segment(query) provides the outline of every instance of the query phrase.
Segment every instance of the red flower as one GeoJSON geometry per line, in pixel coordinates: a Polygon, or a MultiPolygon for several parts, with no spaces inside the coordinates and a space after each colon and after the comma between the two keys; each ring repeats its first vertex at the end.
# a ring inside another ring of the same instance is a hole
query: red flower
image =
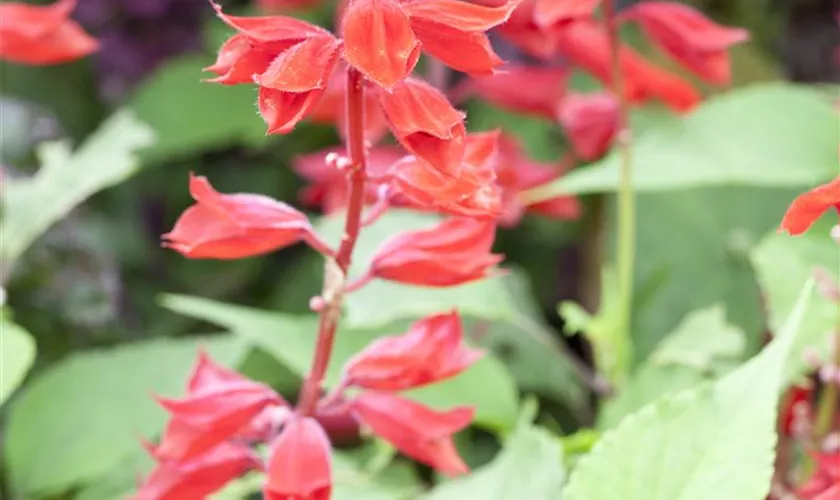
{"type": "Polygon", "coordinates": [[[325,432],[315,419],[306,417],[295,417],[286,424],[277,440],[272,444],[266,472],[267,476],[264,491],[266,500],[329,500],[332,488],[331,481],[330,442],[325,432]]]}
{"type": "Polygon", "coordinates": [[[618,101],[613,94],[606,92],[596,92],[587,94],[571,93],[564,98],[557,110],[557,118],[568,135],[576,155],[584,160],[591,161],[603,156],[610,148],[619,126],[618,101]]]}
{"type": "Polygon", "coordinates": [[[74,21],[69,18],[76,5],[76,0],[59,0],[47,7],[16,2],[0,3],[0,59],[15,63],[31,65],[47,65],[63,63],[84,57],[98,50],[100,44],[89,35],[74,21]]]}
{"type": "Polygon", "coordinates": [[[387,240],[376,253],[368,273],[374,277],[396,282],[421,286],[440,287],[453,286],[485,278],[489,275],[493,267],[503,259],[502,255],[492,254],[490,251],[495,234],[495,223],[491,221],[480,221],[467,218],[451,218],[430,229],[409,232],[387,240]]]}
{"type": "Polygon", "coordinates": [[[790,436],[794,434],[794,426],[797,409],[800,406],[810,412],[810,408],[808,404],[813,394],[813,389],[809,386],[801,386],[795,385],[788,390],[783,402],[779,416],[779,422],[783,435],[790,436]]]}
{"type": "Polygon", "coordinates": [[[410,75],[419,58],[421,49],[455,69],[474,74],[491,74],[502,62],[493,50],[484,32],[505,22],[521,0],[511,0],[501,7],[487,8],[456,0],[353,0],[345,12],[341,27],[345,43],[345,60],[370,79],[386,89],[390,89],[410,75]]]}
{"type": "Polygon", "coordinates": [[[496,177],[494,168],[498,155],[498,132],[468,134],[459,177],[453,181],[428,168],[414,157],[409,156],[394,165],[390,173],[392,186],[396,192],[405,196],[407,205],[420,210],[434,210],[447,214],[484,219],[495,219],[501,212],[501,190],[495,182],[496,177]]]}
{"type": "Polygon", "coordinates": [[[558,23],[590,18],[600,2],[600,0],[537,0],[534,11],[534,18],[536,23],[541,26],[550,26],[558,23]]]}
{"type": "MultiPolygon", "coordinates": [[[[654,97],[661,99],[676,111],[686,111],[700,100],[700,96],[687,82],[683,82],[680,78],[654,66],[627,46],[621,46],[619,56],[624,79],[624,90],[630,102],[639,103],[654,97]]],[[[591,21],[578,21],[558,27],[552,31],[557,43],[557,48],[560,53],[601,81],[604,85],[610,85],[612,81],[612,69],[610,47],[607,36],[602,27],[591,21]]]]}
{"type": "Polygon", "coordinates": [[[467,473],[469,469],[459,456],[452,440],[452,435],[468,426],[474,417],[474,409],[469,407],[457,407],[445,412],[438,412],[411,400],[385,393],[365,392],[355,398],[351,403],[351,407],[361,421],[369,427],[373,433],[390,443],[406,456],[428,465],[449,477],[467,473]]]}
{"type": "Polygon", "coordinates": [[[781,223],[780,231],[786,231],[792,235],[798,235],[806,232],[817,219],[827,210],[832,207],[840,213],[840,175],[833,180],[801,195],[794,200],[786,212],[781,223]]]}
{"type": "Polygon", "coordinates": [[[286,247],[303,240],[320,251],[327,252],[326,246],[314,232],[305,215],[285,204],[262,195],[252,194],[221,194],[214,190],[206,178],[190,175],[190,193],[197,203],[186,210],[177,221],[172,231],[164,235],[165,245],[190,258],[236,259],[260,255],[286,247]]]}
{"type": "Polygon", "coordinates": [[[531,114],[554,120],[556,108],[566,91],[567,72],[561,69],[549,67],[523,66],[507,66],[504,71],[492,76],[480,77],[475,77],[465,82],[456,93],[462,97],[474,93],[500,107],[511,111],[531,114]]]}
{"type": "Polygon", "coordinates": [[[368,389],[387,390],[396,391],[418,387],[450,378],[462,372],[483,356],[483,351],[474,350],[463,345],[463,334],[460,319],[456,311],[445,314],[430,316],[413,324],[406,333],[398,336],[384,337],[374,341],[345,364],[345,377],[348,384],[368,389]]]}
{"type": "Polygon", "coordinates": [[[743,42],[749,39],[749,34],[745,29],[727,27],[716,24],[694,8],[677,2],[649,1],[637,3],[622,14],[622,18],[638,21],[645,32],[661,49],[681,64],[709,83],[723,85],[729,83],[731,76],[731,63],[727,50],[734,44],[743,42]]]}
{"type": "Polygon", "coordinates": [[[241,476],[249,470],[258,466],[258,461],[247,447],[242,445],[222,444],[207,453],[186,461],[169,461],[159,464],[145,480],[131,500],[205,500],[207,496],[219,490],[229,482],[241,476]]]}
{"type": "Polygon", "coordinates": [[[574,196],[560,196],[527,206],[523,204],[520,195],[522,191],[528,190],[552,181],[563,175],[566,169],[563,165],[554,165],[537,162],[526,157],[519,144],[510,137],[504,135],[500,141],[500,153],[496,168],[497,174],[497,181],[502,189],[502,213],[498,221],[500,225],[509,227],[517,224],[526,211],[536,214],[557,219],[577,219],[581,213],[581,207],[579,202],[574,196]]]}
{"type": "Polygon", "coordinates": [[[837,483],[817,496],[812,499],[814,500],[835,500],[840,497],[840,483],[837,483]]]}
{"type": "Polygon", "coordinates": [[[250,380],[215,364],[202,351],[188,383],[187,397],[182,400],[158,398],[159,403],[173,416],[165,430],[159,446],[149,446],[151,454],[161,461],[187,461],[205,453],[229,439],[253,431],[250,427],[266,407],[286,404],[281,397],[268,387],[250,380]]]}
{"type": "MultiPolygon", "coordinates": [[[[336,155],[340,158],[348,156],[344,147],[335,147],[305,155],[297,156],[293,159],[292,167],[298,174],[311,182],[301,193],[301,199],[308,205],[321,207],[325,213],[332,213],[345,207],[349,195],[346,177],[346,173],[337,168],[334,164],[326,162],[329,155],[336,155]]],[[[378,199],[379,178],[384,178],[393,164],[405,156],[403,151],[397,147],[379,146],[367,150],[366,170],[369,180],[366,184],[367,191],[366,202],[371,204],[378,199]]]]}
{"type": "Polygon", "coordinates": [[[380,99],[387,119],[396,138],[406,149],[425,162],[442,175],[449,178],[457,178],[460,173],[461,163],[464,157],[466,130],[464,124],[465,114],[453,108],[444,95],[438,90],[422,80],[409,78],[394,87],[391,92],[380,92],[380,99]]]}

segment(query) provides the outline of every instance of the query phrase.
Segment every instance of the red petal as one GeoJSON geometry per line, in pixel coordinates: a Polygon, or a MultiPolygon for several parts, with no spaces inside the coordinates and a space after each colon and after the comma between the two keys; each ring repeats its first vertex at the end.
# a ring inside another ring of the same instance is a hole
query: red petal
{"type": "Polygon", "coordinates": [[[246,17],[228,15],[223,12],[220,5],[210,1],[219,18],[229,26],[255,40],[262,42],[290,41],[295,40],[301,41],[312,36],[322,36],[329,35],[328,31],[304,21],[295,18],[282,16],[268,16],[246,17]]]}
{"type": "Polygon", "coordinates": [[[400,390],[417,387],[451,378],[465,370],[483,356],[483,352],[467,348],[462,343],[463,337],[460,319],[456,311],[448,314],[430,316],[413,324],[406,333],[399,336],[383,337],[373,342],[349,361],[345,366],[345,375],[350,384],[368,389],[389,390],[400,390]]]}
{"type": "Polygon", "coordinates": [[[833,180],[801,195],[794,200],[784,215],[780,229],[786,231],[792,235],[798,235],[806,232],[825,211],[833,206],[840,214],[840,175],[833,180]]]}
{"type": "Polygon", "coordinates": [[[313,418],[295,418],[288,422],[277,439],[272,445],[266,473],[265,495],[268,500],[329,500],[331,489],[331,468],[329,439],[321,426],[313,418]]]}
{"type": "Polygon", "coordinates": [[[505,63],[494,51],[486,35],[481,32],[465,32],[431,20],[416,18],[412,18],[411,25],[418,38],[422,43],[423,50],[448,66],[460,71],[476,75],[488,75],[493,74],[494,69],[505,63]]]}
{"type": "Polygon", "coordinates": [[[198,350],[198,357],[190,375],[186,393],[190,394],[205,390],[210,390],[226,383],[248,381],[248,379],[240,374],[234,371],[217,364],[211,359],[204,348],[198,350]]]}
{"type": "Polygon", "coordinates": [[[40,7],[10,3],[0,5],[0,41],[0,59],[22,64],[47,65],[63,63],[84,57],[98,50],[99,42],[90,36],[75,22],[67,17],[75,5],[75,2],[61,1],[50,6],[40,7]]]}
{"type": "Polygon", "coordinates": [[[496,7],[486,7],[457,0],[408,0],[402,2],[403,8],[407,11],[413,22],[419,19],[430,21],[464,32],[484,32],[505,22],[509,19],[513,11],[521,4],[523,0],[509,0],[503,5],[496,7]]]}
{"type": "Polygon", "coordinates": [[[267,134],[286,134],[291,132],[297,124],[305,118],[319,103],[324,91],[319,89],[307,92],[286,92],[265,87],[259,87],[258,105],[259,111],[268,127],[267,134]]]}
{"type": "Polygon", "coordinates": [[[515,112],[529,113],[553,120],[556,115],[556,108],[566,91],[567,72],[561,69],[549,67],[508,66],[503,70],[492,76],[475,78],[465,83],[461,89],[463,93],[474,93],[505,109],[515,112]],[[522,88],[527,88],[528,92],[523,92],[522,88]]]}
{"type": "Polygon", "coordinates": [[[391,93],[385,92],[380,93],[381,102],[390,126],[395,136],[406,149],[430,164],[444,176],[457,177],[464,152],[466,132],[464,125],[465,114],[453,108],[446,98],[440,91],[423,81],[410,78],[395,87],[391,93]]]}
{"type": "Polygon", "coordinates": [[[46,36],[55,31],[67,20],[77,4],[77,0],[59,0],[49,5],[35,5],[18,2],[7,2],[0,4],[0,32],[4,38],[10,35],[28,39],[36,39],[46,36]]]}
{"type": "Polygon", "coordinates": [[[365,424],[369,426],[376,435],[389,442],[405,455],[427,464],[448,475],[464,474],[468,469],[458,455],[453,445],[451,436],[469,425],[474,415],[474,409],[469,407],[457,407],[445,412],[438,412],[411,400],[386,393],[364,392],[351,401],[351,407],[365,424]]]}
{"type": "Polygon", "coordinates": [[[566,96],[557,110],[557,116],[569,137],[576,154],[584,160],[591,161],[603,156],[610,148],[618,130],[619,120],[619,102],[610,92],[596,92],[587,94],[571,93],[566,96]]]}
{"type": "Polygon", "coordinates": [[[131,500],[205,500],[208,496],[224,487],[227,483],[239,477],[256,465],[256,460],[248,448],[240,445],[222,444],[211,451],[192,460],[182,462],[170,461],[159,464],[144,481],[139,490],[131,500]]]}
{"type": "Polygon", "coordinates": [[[261,86],[286,92],[294,92],[299,93],[326,89],[331,76],[337,64],[341,42],[330,35],[310,38],[285,51],[270,64],[263,74],[255,79],[256,83],[261,86]]]}
{"type": "Polygon", "coordinates": [[[390,89],[403,80],[413,71],[420,54],[420,45],[413,32],[407,14],[400,5],[392,0],[357,0],[351,3],[344,16],[342,24],[342,30],[345,43],[344,56],[347,62],[380,86],[390,89]]]}
{"type": "Polygon", "coordinates": [[[559,23],[591,18],[601,0],[537,0],[535,5],[534,16],[535,21],[539,26],[547,27],[559,23]]]}
{"type": "Polygon", "coordinates": [[[650,1],[636,4],[621,15],[624,18],[637,20],[650,38],[665,52],[682,65],[710,83],[715,84],[727,84],[730,79],[731,65],[727,51],[731,45],[749,40],[749,33],[744,29],[721,26],[708,19],[697,10],[689,6],[673,2],[650,1]]]}
{"type": "Polygon", "coordinates": [[[813,500],[835,500],[840,498],[840,484],[835,484],[834,486],[826,490],[815,497],[813,497],[813,500]]]}
{"type": "Polygon", "coordinates": [[[264,43],[258,43],[243,34],[236,34],[226,41],[220,49],[215,63],[204,70],[218,74],[218,77],[206,81],[230,85],[239,84],[253,84],[255,76],[264,72],[272,62],[282,53],[299,42],[298,40],[264,43]]]}

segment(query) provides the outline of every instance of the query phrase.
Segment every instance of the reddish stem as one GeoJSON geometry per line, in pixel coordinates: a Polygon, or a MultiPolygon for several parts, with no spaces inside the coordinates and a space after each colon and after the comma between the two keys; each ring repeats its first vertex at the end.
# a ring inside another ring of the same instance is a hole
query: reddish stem
{"type": "Polygon", "coordinates": [[[350,193],[346,216],[344,232],[336,257],[327,261],[322,297],[325,303],[320,312],[318,336],[311,369],[303,384],[297,410],[299,414],[309,416],[313,414],[321,394],[321,389],[331,356],[338,324],[348,271],[361,226],[366,176],[366,154],[364,140],[364,78],[356,69],[348,68],[347,73],[346,107],[347,113],[347,146],[352,164],[349,177],[350,193]]]}

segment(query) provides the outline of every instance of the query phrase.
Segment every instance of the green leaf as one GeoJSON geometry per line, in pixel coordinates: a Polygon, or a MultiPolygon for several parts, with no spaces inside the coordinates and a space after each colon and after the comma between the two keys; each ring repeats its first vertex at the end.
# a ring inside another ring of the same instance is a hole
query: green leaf
{"type": "MultiPolygon", "coordinates": [[[[811,90],[789,84],[774,83],[755,85],[731,91],[709,99],[689,115],[682,117],[662,117],[658,125],[649,127],[633,143],[634,187],[637,191],[658,191],[707,186],[755,186],[774,187],[811,186],[834,177],[837,166],[837,138],[840,133],[840,123],[830,102],[811,90]]],[[[530,191],[526,196],[531,202],[562,195],[618,191],[620,162],[616,151],[601,161],[570,173],[552,184],[530,191]]]]}
{"type": "MultiPolygon", "coordinates": [[[[494,278],[455,287],[443,288],[429,288],[404,285],[376,280],[345,298],[345,321],[351,328],[380,328],[400,319],[413,319],[440,312],[457,308],[462,315],[490,319],[512,319],[515,314],[502,280],[494,278]]],[[[370,262],[381,243],[390,237],[405,232],[433,227],[440,218],[403,210],[392,210],[362,232],[354,253],[351,274],[360,274],[370,262]]],[[[318,225],[318,231],[329,241],[339,242],[343,229],[343,217],[324,217],[318,225]]]]}
{"type": "MultiPolygon", "coordinates": [[[[223,326],[274,356],[293,373],[300,377],[308,373],[315,346],[318,319],[313,316],[295,316],[232,305],[194,297],[169,295],[163,298],[163,305],[172,311],[223,326]]],[[[443,408],[464,404],[476,406],[476,423],[493,429],[502,430],[510,428],[515,419],[518,393],[512,379],[499,360],[492,356],[487,356],[464,373],[448,381],[411,391],[408,395],[434,407],[443,408]]],[[[383,335],[402,333],[407,323],[377,330],[341,328],[337,335],[325,385],[334,385],[340,378],[343,364],[373,340],[383,335]]]]}
{"type": "Polygon", "coordinates": [[[557,438],[544,429],[526,423],[518,425],[516,430],[507,438],[503,449],[490,464],[478,469],[468,476],[438,485],[428,494],[423,496],[421,500],[459,500],[470,499],[493,500],[508,500],[517,498],[539,500],[558,499],[565,480],[565,471],[563,461],[563,450],[557,438]]]}
{"type": "Polygon", "coordinates": [[[737,370],[716,382],[664,397],[624,419],[617,428],[605,434],[590,454],[580,460],[569,481],[563,500],[709,500],[763,500],[768,493],[773,470],[777,400],[784,381],[782,374],[787,359],[798,338],[814,283],[808,282],[782,332],[764,351],[737,370]]]}
{"type": "Polygon", "coordinates": [[[19,387],[34,361],[36,353],[36,348],[34,340],[28,332],[18,325],[3,319],[0,323],[0,406],[19,387]]]}
{"type": "MultiPolygon", "coordinates": [[[[725,303],[728,321],[746,333],[747,352],[754,353],[759,349],[764,323],[762,303],[748,254],[766,232],[777,227],[792,196],[791,190],[734,188],[708,188],[669,193],[648,193],[638,197],[638,217],[635,300],[633,314],[633,337],[636,362],[642,362],[665,335],[674,330],[687,313],[719,303],[725,303]]],[[[614,234],[615,225],[611,222],[608,234],[614,234]]]]}
{"type": "Polygon", "coordinates": [[[634,373],[627,385],[621,388],[617,396],[607,401],[599,414],[599,428],[613,428],[625,416],[662,396],[693,387],[706,380],[710,380],[733,368],[741,357],[745,347],[744,335],[739,329],[727,323],[723,306],[719,305],[690,313],[657,348],[641,367],[634,373]]]}
{"type": "Polygon", "coordinates": [[[197,153],[207,149],[215,149],[241,144],[256,145],[265,141],[265,125],[256,112],[256,91],[252,85],[226,86],[201,81],[208,76],[202,69],[213,63],[212,57],[203,55],[187,55],[172,59],[162,65],[138,87],[129,104],[139,117],[154,127],[161,139],[154,147],[146,151],[143,158],[149,161],[161,161],[197,153]]]}
{"type": "Polygon", "coordinates": [[[34,240],[83,201],[96,192],[119,183],[133,174],[138,166],[133,154],[136,150],[151,145],[155,136],[148,127],[135,119],[132,113],[124,110],[116,113],[109,119],[77,150],[71,153],[70,146],[67,142],[53,142],[42,145],[38,151],[43,166],[33,178],[18,180],[4,179],[3,218],[0,228],[0,256],[8,264],[19,257],[34,240]]]}
{"type": "MultiPolygon", "coordinates": [[[[765,295],[771,330],[776,331],[782,326],[785,317],[790,314],[796,304],[795,283],[804,281],[812,276],[816,268],[820,268],[835,284],[840,282],[840,248],[829,236],[829,228],[816,225],[806,234],[794,237],[780,234],[770,234],[753,250],[751,257],[757,272],[759,283],[765,295]]],[[[826,356],[830,352],[828,339],[832,330],[836,328],[838,315],[838,305],[821,296],[816,296],[808,316],[803,320],[801,337],[789,366],[788,376],[792,378],[804,375],[811,370],[802,354],[806,347],[826,356]]]]}
{"type": "Polygon", "coordinates": [[[30,498],[38,494],[54,494],[87,482],[109,473],[119,463],[136,452],[139,446],[138,436],[148,436],[161,432],[167,416],[150,397],[151,392],[175,397],[181,394],[199,345],[204,346],[216,361],[225,365],[235,365],[244,354],[243,346],[239,339],[228,337],[215,337],[196,340],[157,340],[128,344],[115,348],[74,354],[54,365],[34,379],[11,405],[5,437],[3,458],[11,487],[21,497],[30,498]]]}

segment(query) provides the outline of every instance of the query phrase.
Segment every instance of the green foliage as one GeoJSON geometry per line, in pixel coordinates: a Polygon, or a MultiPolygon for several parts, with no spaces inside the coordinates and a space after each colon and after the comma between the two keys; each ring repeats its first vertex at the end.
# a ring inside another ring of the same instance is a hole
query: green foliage
{"type": "Polygon", "coordinates": [[[801,324],[805,316],[813,285],[810,281],[800,295],[796,306],[779,337],[758,356],[713,384],[708,383],[673,395],[667,395],[623,420],[616,429],[605,434],[588,456],[581,459],[571,476],[563,500],[660,500],[763,500],[769,491],[774,458],[776,409],[779,394],[784,386],[783,370],[792,348],[799,338],[801,324]]]}
{"type": "Polygon", "coordinates": [[[743,355],[745,345],[744,334],[738,329],[726,323],[724,307],[719,305],[690,313],[656,349],[614,398],[608,400],[599,413],[599,428],[610,428],[619,423],[622,418],[664,395],[699,385],[701,381],[713,379],[735,367],[743,355]]]}
{"type": "MultiPolygon", "coordinates": [[[[754,249],[751,255],[766,302],[771,330],[777,331],[782,327],[784,319],[794,308],[797,299],[794,284],[810,278],[818,268],[835,284],[840,282],[840,248],[828,235],[829,228],[816,224],[808,233],[794,237],[782,234],[770,234],[754,249]]],[[[804,350],[808,348],[827,356],[829,352],[829,335],[837,326],[839,310],[837,304],[815,292],[811,307],[801,326],[802,334],[792,354],[787,373],[790,378],[801,377],[811,369],[805,364],[804,350]]]]}
{"type": "Polygon", "coordinates": [[[70,146],[66,141],[43,144],[39,150],[42,166],[34,178],[18,180],[4,179],[3,208],[3,219],[0,228],[0,256],[7,265],[17,259],[32,242],[52,225],[67,215],[73,208],[98,191],[123,181],[135,172],[138,166],[133,154],[136,150],[150,145],[154,138],[152,131],[127,111],[123,110],[116,113],[97,130],[79,149],[71,153],[70,146]]]}
{"type": "Polygon", "coordinates": [[[742,330],[746,336],[748,353],[758,349],[764,324],[761,300],[748,253],[765,233],[777,227],[788,204],[794,195],[790,191],[732,187],[699,189],[669,193],[648,193],[638,197],[638,221],[635,301],[633,315],[633,339],[637,363],[643,361],[667,333],[673,330],[687,313],[719,303],[725,304],[728,321],[742,330]]]}
{"type": "Polygon", "coordinates": [[[566,477],[563,461],[563,449],[555,436],[545,430],[534,425],[527,419],[520,417],[520,421],[514,431],[506,440],[504,447],[491,463],[474,471],[470,476],[442,483],[426,495],[422,496],[422,500],[460,500],[467,499],[496,500],[506,500],[517,498],[540,500],[558,499],[566,477]]]}
{"type": "Polygon", "coordinates": [[[199,153],[204,150],[222,148],[243,143],[255,146],[265,142],[265,125],[256,112],[256,90],[249,85],[227,86],[202,82],[202,69],[214,63],[212,56],[188,55],[173,59],[164,64],[138,87],[129,104],[140,118],[151,125],[159,133],[159,140],[154,147],[145,152],[144,159],[151,161],[163,161],[199,153]]]}
{"type": "Polygon", "coordinates": [[[140,446],[137,437],[154,435],[162,430],[167,416],[150,397],[151,392],[174,397],[182,394],[188,372],[195,359],[198,346],[204,346],[217,362],[229,366],[237,364],[244,354],[242,343],[231,336],[188,340],[160,340],[131,343],[116,348],[74,354],[54,365],[34,379],[11,405],[3,453],[4,463],[12,489],[22,498],[30,498],[38,494],[53,494],[110,475],[117,465],[137,451],[140,446]]]}
{"type": "MultiPolygon", "coordinates": [[[[634,187],[636,191],[662,191],[709,186],[751,186],[774,187],[809,186],[830,178],[836,173],[836,147],[840,126],[830,102],[811,90],[788,84],[772,83],[755,85],[731,91],[709,99],[689,115],[682,117],[662,115],[659,123],[648,127],[633,143],[634,187]]],[[[549,185],[535,189],[527,195],[532,200],[546,199],[562,194],[578,194],[617,191],[619,184],[619,158],[616,151],[601,161],[573,172],[549,185]]]]}
{"type": "Polygon", "coordinates": [[[0,322],[0,406],[4,403],[11,394],[19,387],[34,361],[36,353],[36,346],[30,334],[20,326],[3,318],[0,322]]]}
{"type": "MultiPolygon", "coordinates": [[[[272,355],[294,374],[300,377],[308,373],[315,346],[317,327],[317,318],[313,316],[295,316],[252,309],[193,297],[179,296],[166,296],[163,304],[173,311],[223,326],[250,343],[272,355]]],[[[511,427],[515,418],[517,394],[516,386],[502,364],[494,356],[487,356],[467,371],[451,380],[412,391],[409,395],[432,406],[444,408],[462,404],[476,405],[476,422],[492,429],[503,430],[511,427]],[[486,391],[484,387],[493,387],[493,391],[486,391]]],[[[407,323],[402,323],[375,330],[365,329],[341,328],[337,335],[325,384],[331,386],[339,381],[343,364],[373,340],[383,335],[402,333],[407,323]]]]}

